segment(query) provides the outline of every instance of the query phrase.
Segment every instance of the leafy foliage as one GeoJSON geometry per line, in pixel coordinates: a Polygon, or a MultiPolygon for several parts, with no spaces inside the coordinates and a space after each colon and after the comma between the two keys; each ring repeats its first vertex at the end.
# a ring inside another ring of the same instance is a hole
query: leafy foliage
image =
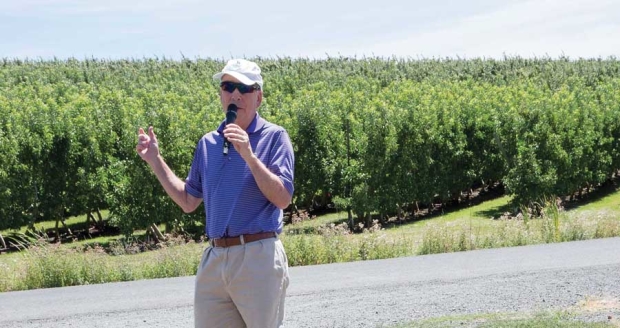
{"type": "MultiPolygon", "coordinates": [[[[620,167],[620,63],[615,59],[525,59],[516,57],[499,60],[417,60],[385,58],[256,59],[263,69],[266,83],[260,115],[288,129],[296,152],[296,204],[309,208],[318,198],[333,197],[339,204],[349,207],[358,217],[370,220],[370,213],[392,214],[417,204],[456,202],[472,187],[503,183],[519,204],[528,204],[556,195],[571,195],[606,182],[620,167]]],[[[43,219],[61,220],[68,215],[110,209],[113,221],[127,234],[154,223],[165,223],[172,229],[193,226],[204,219],[201,210],[187,216],[172,203],[145,164],[134,154],[137,127],[155,126],[165,159],[179,177],[187,174],[196,142],[222,120],[217,85],[210,77],[225,64],[218,60],[81,60],[25,61],[4,59],[0,66],[0,229],[14,228],[43,219]]]]}

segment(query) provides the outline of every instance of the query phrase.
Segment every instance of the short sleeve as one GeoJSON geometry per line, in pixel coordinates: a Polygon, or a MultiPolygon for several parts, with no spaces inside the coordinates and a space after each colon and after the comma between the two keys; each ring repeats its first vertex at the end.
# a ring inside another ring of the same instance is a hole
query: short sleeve
{"type": "Polygon", "coordinates": [[[294,190],[294,154],[292,145],[288,133],[283,129],[277,131],[274,137],[274,144],[271,150],[270,156],[271,160],[268,166],[269,170],[278,176],[282,181],[284,186],[292,197],[294,190]]]}
{"type": "Polygon", "coordinates": [[[189,194],[197,198],[203,198],[203,190],[202,186],[203,176],[202,177],[204,164],[206,161],[206,150],[204,144],[204,138],[198,144],[196,148],[194,153],[194,157],[191,165],[190,170],[185,182],[186,182],[185,189],[189,194]]]}

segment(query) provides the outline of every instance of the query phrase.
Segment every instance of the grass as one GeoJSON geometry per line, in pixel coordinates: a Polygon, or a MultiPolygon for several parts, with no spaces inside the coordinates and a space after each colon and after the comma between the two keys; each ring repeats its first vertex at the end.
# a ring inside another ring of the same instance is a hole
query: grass
{"type": "MultiPolygon", "coordinates": [[[[446,223],[456,221],[461,222],[466,222],[483,226],[493,226],[487,222],[492,217],[498,217],[505,212],[510,210],[509,206],[512,198],[508,196],[503,196],[471,207],[446,213],[442,215],[410,222],[402,223],[395,222],[389,230],[398,233],[403,233],[407,234],[420,232],[421,228],[440,222],[446,223]]],[[[321,227],[332,224],[337,225],[348,221],[346,211],[326,214],[310,220],[304,220],[297,224],[285,226],[285,231],[289,233],[316,233],[319,227],[321,227]]],[[[620,195],[614,199],[616,202],[620,202],[620,195]]]]}
{"type": "MultiPolygon", "coordinates": [[[[71,229],[82,228],[86,227],[86,220],[87,216],[85,214],[77,216],[70,217],[65,220],[65,224],[71,229]]],[[[36,230],[41,231],[46,231],[55,228],[55,221],[42,221],[34,224],[36,230]]],[[[16,232],[25,233],[27,229],[27,226],[24,226],[17,230],[9,229],[0,231],[0,233],[4,235],[12,232],[16,232]]],[[[105,210],[102,210],[101,213],[104,218],[108,217],[109,211],[105,210]]],[[[58,226],[62,227],[61,222],[58,226]]]]}
{"type": "MultiPolygon", "coordinates": [[[[509,209],[510,197],[503,197],[431,218],[404,223],[393,223],[388,229],[376,225],[364,228],[364,232],[352,234],[346,225],[347,217],[345,212],[334,213],[288,225],[281,236],[291,266],[353,261],[490,248],[620,236],[620,191],[615,191],[590,203],[561,212],[550,209],[542,219],[499,219],[500,215],[509,209]]],[[[18,253],[0,255],[0,292],[5,291],[166,277],[171,277],[194,274],[200,259],[200,254],[207,245],[203,243],[188,243],[173,239],[166,243],[147,247],[150,251],[144,252],[145,243],[138,244],[115,235],[65,244],[50,245],[45,243],[18,253]]],[[[68,222],[78,222],[85,218],[77,217],[68,222]]]]}
{"type": "MultiPolygon", "coordinates": [[[[108,248],[110,244],[121,241],[125,238],[120,234],[118,235],[101,235],[94,237],[88,237],[80,239],[76,239],[63,243],[75,248],[91,246],[101,246],[105,248],[108,248]]],[[[86,230],[89,226],[86,221],[86,215],[78,216],[67,218],[65,222],[68,228],[75,232],[79,230],[86,230]]],[[[35,223],[35,229],[38,231],[44,231],[48,232],[55,229],[55,221],[43,221],[35,223]]],[[[14,233],[23,234],[27,231],[27,226],[24,226],[19,229],[7,229],[0,232],[7,240],[7,245],[10,241],[9,236],[14,233]]],[[[145,239],[146,234],[146,230],[135,230],[132,237],[138,240],[145,239]]],[[[102,210],[101,213],[105,223],[109,214],[109,210],[102,210]]],[[[161,224],[157,226],[161,231],[165,230],[165,224],[161,224]]]]}
{"type": "Polygon", "coordinates": [[[402,256],[411,255],[413,250],[411,242],[406,239],[393,238],[384,233],[378,226],[374,226],[359,234],[352,234],[345,223],[337,225],[333,223],[326,226],[317,227],[317,234],[294,234],[288,233],[281,236],[291,266],[331,263],[390,258],[402,256]]]}
{"type": "Polygon", "coordinates": [[[598,317],[606,321],[593,322],[580,316],[579,312],[567,311],[544,311],[546,312],[526,313],[506,313],[480,314],[457,316],[450,316],[410,322],[393,326],[395,328],[466,327],[503,328],[519,327],[538,328],[564,327],[573,328],[579,328],[584,327],[589,328],[618,327],[618,320],[606,320],[607,316],[601,313],[598,317]]]}
{"type": "Polygon", "coordinates": [[[613,297],[592,297],[588,296],[570,308],[560,309],[537,310],[533,312],[481,313],[464,315],[448,316],[412,321],[391,326],[395,328],[460,327],[508,328],[513,327],[531,327],[535,328],[560,327],[620,327],[620,321],[618,317],[620,313],[620,300],[613,297]]]}
{"type": "Polygon", "coordinates": [[[315,217],[303,216],[303,213],[298,223],[286,225],[284,228],[284,232],[289,234],[312,233],[316,233],[319,227],[321,227],[332,224],[339,224],[347,221],[347,212],[343,211],[340,211],[335,213],[329,213],[315,217]]]}
{"type": "Polygon", "coordinates": [[[204,244],[191,242],[186,244],[159,244],[156,251],[139,253],[132,255],[124,254],[111,257],[101,246],[89,247],[84,251],[58,244],[33,246],[22,252],[0,262],[0,270],[5,272],[0,278],[0,291],[5,291],[93,284],[120,281],[127,281],[193,275],[199,263],[204,244]]]}
{"type": "MultiPolygon", "coordinates": [[[[110,247],[110,245],[119,242],[124,242],[125,237],[120,235],[110,235],[106,236],[100,236],[92,238],[88,238],[80,240],[73,241],[65,245],[76,247],[85,247],[92,246],[90,247],[100,246],[106,248],[110,247]]],[[[146,230],[135,230],[131,238],[138,240],[144,240],[146,237],[146,230]]],[[[164,231],[165,225],[161,224],[157,227],[162,231],[164,231]]]]}
{"type": "Polygon", "coordinates": [[[594,201],[583,204],[574,208],[582,211],[595,210],[599,210],[603,209],[618,212],[620,212],[620,196],[618,192],[605,195],[599,198],[594,201]]]}

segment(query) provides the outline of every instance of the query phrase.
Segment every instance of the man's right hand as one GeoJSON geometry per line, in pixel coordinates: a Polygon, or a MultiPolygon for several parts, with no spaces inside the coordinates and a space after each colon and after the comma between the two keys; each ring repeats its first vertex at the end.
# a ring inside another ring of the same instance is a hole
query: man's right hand
{"type": "Polygon", "coordinates": [[[141,158],[150,164],[154,162],[157,158],[159,154],[159,149],[157,139],[153,131],[153,127],[151,125],[148,130],[148,136],[142,128],[139,128],[138,133],[138,144],[137,142],[136,150],[141,158]]]}

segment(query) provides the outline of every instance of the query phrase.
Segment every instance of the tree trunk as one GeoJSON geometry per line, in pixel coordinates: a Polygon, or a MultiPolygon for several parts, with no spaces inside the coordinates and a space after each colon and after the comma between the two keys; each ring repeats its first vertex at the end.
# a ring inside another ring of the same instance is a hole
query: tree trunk
{"type": "Polygon", "coordinates": [[[66,224],[64,218],[61,217],[56,219],[55,230],[55,242],[60,242],[60,230],[59,223],[61,223],[63,227],[67,230],[67,234],[71,237],[72,233],[70,229],[66,224]]]}
{"type": "Polygon", "coordinates": [[[90,226],[91,221],[94,223],[92,224],[96,223],[96,222],[92,214],[90,213],[92,212],[87,212],[86,215],[86,222],[85,222],[87,226],[90,226]]]}
{"type": "Polygon", "coordinates": [[[147,242],[150,242],[150,239],[148,238],[153,238],[153,239],[155,243],[159,243],[159,240],[154,231],[152,227],[153,226],[149,226],[148,228],[147,226],[146,232],[147,242]]]}
{"type": "Polygon", "coordinates": [[[105,228],[105,224],[104,223],[103,218],[99,209],[97,208],[96,207],[95,212],[97,215],[98,219],[97,224],[97,228],[98,226],[99,231],[103,232],[104,228],[105,228]]]}
{"type": "Polygon", "coordinates": [[[347,212],[349,223],[349,227],[350,231],[353,231],[354,227],[354,223],[353,218],[352,211],[350,206],[347,207],[347,212]]]}
{"type": "Polygon", "coordinates": [[[165,240],[165,238],[155,223],[152,223],[147,229],[151,235],[152,235],[155,240],[156,243],[158,243],[165,240]]]}
{"type": "Polygon", "coordinates": [[[2,249],[6,249],[7,247],[7,246],[3,237],[1,233],[0,234],[0,244],[2,247],[2,249]]]}
{"type": "Polygon", "coordinates": [[[38,218],[39,214],[38,199],[38,189],[35,180],[34,185],[34,195],[35,203],[31,205],[32,207],[32,214],[30,222],[29,221],[28,226],[27,230],[36,231],[35,227],[35,223],[38,218]]]}
{"type": "Polygon", "coordinates": [[[97,227],[97,223],[93,215],[92,216],[92,212],[88,212],[87,215],[86,226],[86,230],[89,237],[89,238],[93,238],[92,237],[90,233],[90,225],[91,221],[94,226],[97,227]]]}
{"type": "Polygon", "coordinates": [[[66,225],[65,220],[64,218],[61,218],[60,221],[65,229],[67,230],[68,235],[72,236],[73,235],[71,229],[66,225]]]}
{"type": "Polygon", "coordinates": [[[60,238],[59,225],[59,219],[56,219],[55,226],[55,238],[54,242],[59,242],[60,238]]]}

